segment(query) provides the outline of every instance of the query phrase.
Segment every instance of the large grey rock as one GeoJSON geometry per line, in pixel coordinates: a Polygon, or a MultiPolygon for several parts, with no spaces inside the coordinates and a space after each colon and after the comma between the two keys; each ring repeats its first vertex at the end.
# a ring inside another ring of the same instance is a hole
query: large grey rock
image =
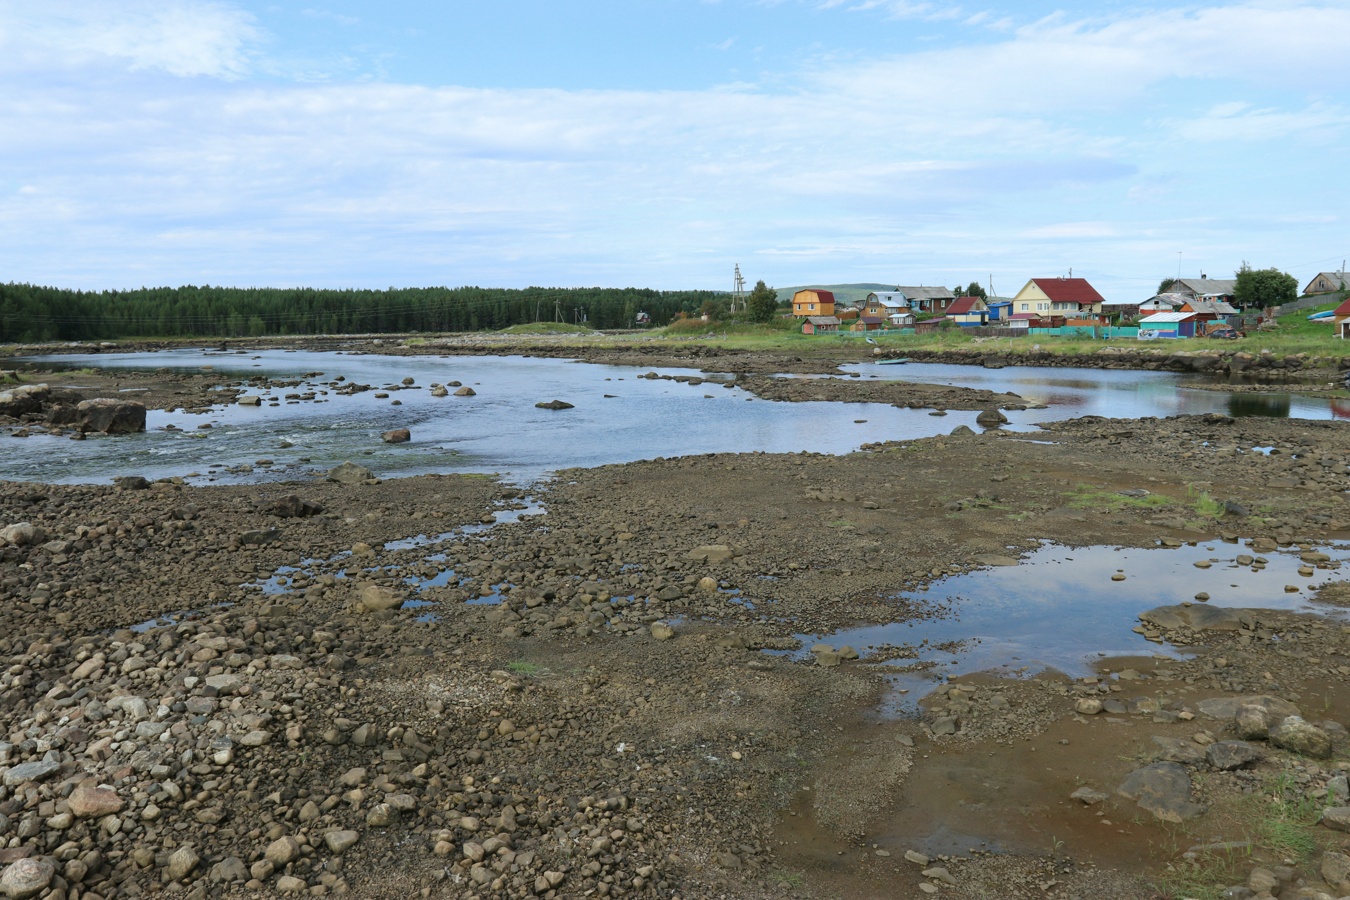
{"type": "Polygon", "coordinates": [[[1233,718],[1242,706],[1256,706],[1267,710],[1276,720],[1292,715],[1300,715],[1299,709],[1288,701],[1269,695],[1245,695],[1243,696],[1228,696],[1203,700],[1199,702],[1198,709],[1201,714],[1210,718],[1223,719],[1233,718]]]}
{"type": "Polygon", "coordinates": [[[264,853],[264,858],[279,868],[291,862],[300,855],[301,849],[297,839],[288,835],[280,838],[269,844],[264,853]]]}
{"type": "Polygon", "coordinates": [[[19,860],[9,865],[0,876],[0,891],[11,900],[25,900],[39,895],[47,889],[55,876],[56,870],[55,861],[49,857],[33,857],[19,860]]]}
{"type": "Polygon", "coordinates": [[[1350,894],[1350,857],[1343,853],[1330,850],[1324,853],[1321,866],[1321,875],[1326,882],[1339,893],[1343,895],[1350,894]]]}
{"type": "Polygon", "coordinates": [[[1270,729],[1269,740],[1272,745],[1306,756],[1325,759],[1332,755],[1332,740],[1326,732],[1297,716],[1289,716],[1270,729]]]}
{"type": "Polygon", "coordinates": [[[1239,613],[1233,610],[1201,604],[1197,605],[1180,604],[1158,607],[1140,614],[1139,619],[1145,623],[1166,629],[1189,628],[1193,630],[1237,631],[1242,627],[1239,613]]]}
{"type": "Polygon", "coordinates": [[[575,408],[573,404],[556,399],[548,402],[541,402],[534,404],[537,408],[553,410],[563,410],[575,408]]]}
{"type": "Polygon", "coordinates": [[[354,607],[354,611],[361,613],[374,612],[401,608],[406,598],[398,595],[388,588],[373,584],[364,584],[360,589],[358,600],[354,607]]]}
{"type": "Polygon", "coordinates": [[[997,427],[1008,422],[1008,418],[997,408],[992,408],[981,411],[977,416],[976,423],[984,427],[997,427]]]}
{"type": "Polygon", "coordinates": [[[283,518],[294,518],[315,516],[323,512],[323,506],[316,502],[302,499],[295,495],[287,495],[273,502],[268,510],[274,515],[283,518]]]}
{"type": "Polygon", "coordinates": [[[19,387],[0,392],[0,415],[15,418],[25,415],[39,412],[50,398],[51,394],[49,386],[45,384],[34,384],[19,387]]]}
{"type": "Polygon", "coordinates": [[[96,398],[80,402],[76,407],[75,426],[81,433],[128,434],[146,431],[146,407],[140,403],[112,398],[96,398]]]}
{"type": "Polygon", "coordinates": [[[60,771],[62,764],[53,760],[39,760],[17,765],[7,770],[3,776],[3,785],[8,786],[14,786],[33,781],[41,781],[60,771]]]}
{"type": "Polygon", "coordinates": [[[1158,762],[1132,772],[1117,789],[1117,793],[1136,802],[1139,807],[1151,813],[1160,820],[1176,824],[1203,814],[1208,807],[1190,801],[1191,781],[1184,767],[1173,762],[1158,762]]]}
{"type": "Polygon", "coordinates": [[[1253,765],[1264,757],[1259,748],[1245,741],[1221,741],[1210,745],[1206,750],[1206,758],[1210,765],[1220,770],[1229,771],[1253,765]]]}
{"type": "Polygon", "coordinates": [[[28,546],[42,543],[46,537],[46,532],[41,527],[25,522],[9,525],[0,530],[0,541],[13,546],[28,546]]]}
{"type": "Polygon", "coordinates": [[[201,861],[200,856],[192,846],[186,845],[178,848],[169,858],[166,868],[166,875],[170,881],[181,881],[196,870],[201,861]]]}
{"type": "Polygon", "coordinates": [[[368,469],[348,461],[336,466],[327,473],[327,480],[344,484],[362,484],[372,480],[375,475],[368,469]]]}
{"type": "Polygon", "coordinates": [[[1341,807],[1331,807],[1324,810],[1322,816],[1322,824],[1332,829],[1344,832],[1350,832],[1350,807],[1343,806],[1341,807]]]}

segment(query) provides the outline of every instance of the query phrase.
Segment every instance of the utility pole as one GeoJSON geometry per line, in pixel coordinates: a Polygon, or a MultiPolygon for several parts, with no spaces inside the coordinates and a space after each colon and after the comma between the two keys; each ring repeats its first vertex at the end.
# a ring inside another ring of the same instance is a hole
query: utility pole
{"type": "Polygon", "coordinates": [[[734,270],[733,292],[731,306],[731,312],[735,312],[739,305],[744,306],[744,292],[745,280],[741,273],[738,262],[734,270]]]}

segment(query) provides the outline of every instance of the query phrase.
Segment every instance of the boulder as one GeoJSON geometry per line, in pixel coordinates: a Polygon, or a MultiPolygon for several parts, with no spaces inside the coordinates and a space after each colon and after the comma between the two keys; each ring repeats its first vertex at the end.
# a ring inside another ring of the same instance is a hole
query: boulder
{"type": "Polygon", "coordinates": [[[1163,821],[1177,824],[1203,814],[1208,808],[1190,801],[1191,780],[1185,768],[1179,764],[1171,762],[1160,762],[1146,766],[1131,773],[1117,789],[1117,793],[1136,802],[1138,806],[1163,821]]]}
{"type": "Polygon", "coordinates": [[[75,426],[81,433],[128,434],[144,432],[146,428],[146,407],[141,403],[110,398],[96,398],[80,402],[76,407],[75,426]]]}
{"type": "Polygon", "coordinates": [[[650,627],[650,632],[653,638],[659,641],[665,641],[673,639],[675,635],[674,629],[669,624],[662,622],[653,622],[650,627]]]}
{"type": "Polygon", "coordinates": [[[575,405],[556,399],[548,402],[540,402],[535,404],[536,408],[555,410],[573,409],[575,405]]]}
{"type": "Polygon", "coordinates": [[[24,415],[40,412],[46,402],[50,399],[51,392],[47,384],[35,384],[23,386],[0,392],[0,416],[18,418],[24,415]]]}
{"type": "Polygon", "coordinates": [[[1158,607],[1140,614],[1139,618],[1142,622],[1166,629],[1185,628],[1196,630],[1236,631],[1241,629],[1241,620],[1238,611],[1213,606],[1180,604],[1158,607]]]}
{"type": "Polygon", "coordinates": [[[46,534],[42,528],[26,522],[6,526],[0,530],[0,542],[14,546],[26,546],[39,544],[45,542],[46,534]]]}
{"type": "Polygon", "coordinates": [[[43,893],[50,885],[56,874],[56,861],[49,857],[31,857],[16,861],[7,866],[0,878],[0,893],[11,900],[25,900],[43,893]]]}
{"type": "Polygon", "coordinates": [[[318,503],[302,499],[295,495],[288,495],[273,502],[269,508],[269,512],[277,517],[286,518],[309,517],[323,513],[323,507],[318,503]]]}
{"type": "Polygon", "coordinates": [[[328,481],[351,485],[366,483],[374,479],[373,473],[366,468],[347,461],[329,470],[326,477],[328,481]]]}
{"type": "Polygon", "coordinates": [[[1220,770],[1229,771],[1250,766],[1261,760],[1263,755],[1259,748],[1245,741],[1221,741],[1210,745],[1206,750],[1206,758],[1210,765],[1220,770]]]}
{"type": "Polygon", "coordinates": [[[1350,857],[1343,853],[1330,850],[1324,853],[1320,870],[1323,879],[1341,895],[1350,894],[1350,857]]]}
{"type": "Polygon", "coordinates": [[[475,396],[476,392],[470,387],[464,386],[458,389],[454,392],[454,396],[465,397],[475,396]]]}
{"type": "Polygon", "coordinates": [[[1286,717],[1269,730],[1269,740],[1272,745],[1301,755],[1322,759],[1329,758],[1332,753],[1332,740],[1326,732],[1306,721],[1299,716],[1295,715],[1286,717]]]}
{"type": "Polygon", "coordinates": [[[366,584],[360,587],[359,597],[354,609],[359,613],[366,613],[386,610],[399,609],[403,604],[406,598],[396,595],[393,591],[375,584],[366,584]]]}
{"type": "Polygon", "coordinates": [[[997,427],[1008,422],[1008,418],[997,408],[989,408],[979,413],[976,418],[976,422],[983,427],[997,427]]]}
{"type": "Polygon", "coordinates": [[[406,428],[400,428],[385,432],[381,435],[383,442],[393,444],[406,443],[411,440],[410,430],[406,428]]]}
{"type": "Polygon", "coordinates": [[[124,805],[124,801],[113,788],[99,785],[96,781],[86,780],[78,785],[70,795],[68,801],[71,813],[78,818],[98,818],[120,812],[124,805]]]}
{"type": "Polygon", "coordinates": [[[1324,809],[1321,821],[1324,826],[1343,832],[1350,832],[1350,807],[1343,806],[1339,807],[1331,807],[1324,809]]]}

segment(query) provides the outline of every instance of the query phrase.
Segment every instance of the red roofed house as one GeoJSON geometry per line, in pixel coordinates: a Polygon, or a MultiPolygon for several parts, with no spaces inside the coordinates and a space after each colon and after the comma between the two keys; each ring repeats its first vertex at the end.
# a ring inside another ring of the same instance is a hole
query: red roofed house
{"type": "Polygon", "coordinates": [[[988,323],[988,308],[984,301],[977,296],[967,296],[954,299],[948,307],[945,316],[963,327],[981,326],[988,323]]]}
{"type": "Polygon", "coordinates": [[[1343,339],[1350,338],[1350,299],[1347,299],[1333,310],[1332,320],[1336,330],[1336,337],[1343,339]]]}
{"type": "Polygon", "coordinates": [[[1033,278],[1012,298],[1012,318],[1031,318],[1042,319],[1057,318],[1100,321],[1104,299],[1084,278],[1033,278]]]}
{"type": "Polygon", "coordinates": [[[800,318],[813,317],[833,317],[835,313],[835,297],[831,291],[823,290],[806,289],[795,292],[793,299],[793,315],[800,318]]]}

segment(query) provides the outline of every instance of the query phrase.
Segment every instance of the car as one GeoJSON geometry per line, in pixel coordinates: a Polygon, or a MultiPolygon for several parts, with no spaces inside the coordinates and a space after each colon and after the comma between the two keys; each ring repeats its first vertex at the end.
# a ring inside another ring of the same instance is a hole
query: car
{"type": "Polygon", "coordinates": [[[1215,339],[1237,339],[1242,337],[1241,333],[1232,327],[1221,327],[1208,332],[1207,337],[1215,339]]]}

